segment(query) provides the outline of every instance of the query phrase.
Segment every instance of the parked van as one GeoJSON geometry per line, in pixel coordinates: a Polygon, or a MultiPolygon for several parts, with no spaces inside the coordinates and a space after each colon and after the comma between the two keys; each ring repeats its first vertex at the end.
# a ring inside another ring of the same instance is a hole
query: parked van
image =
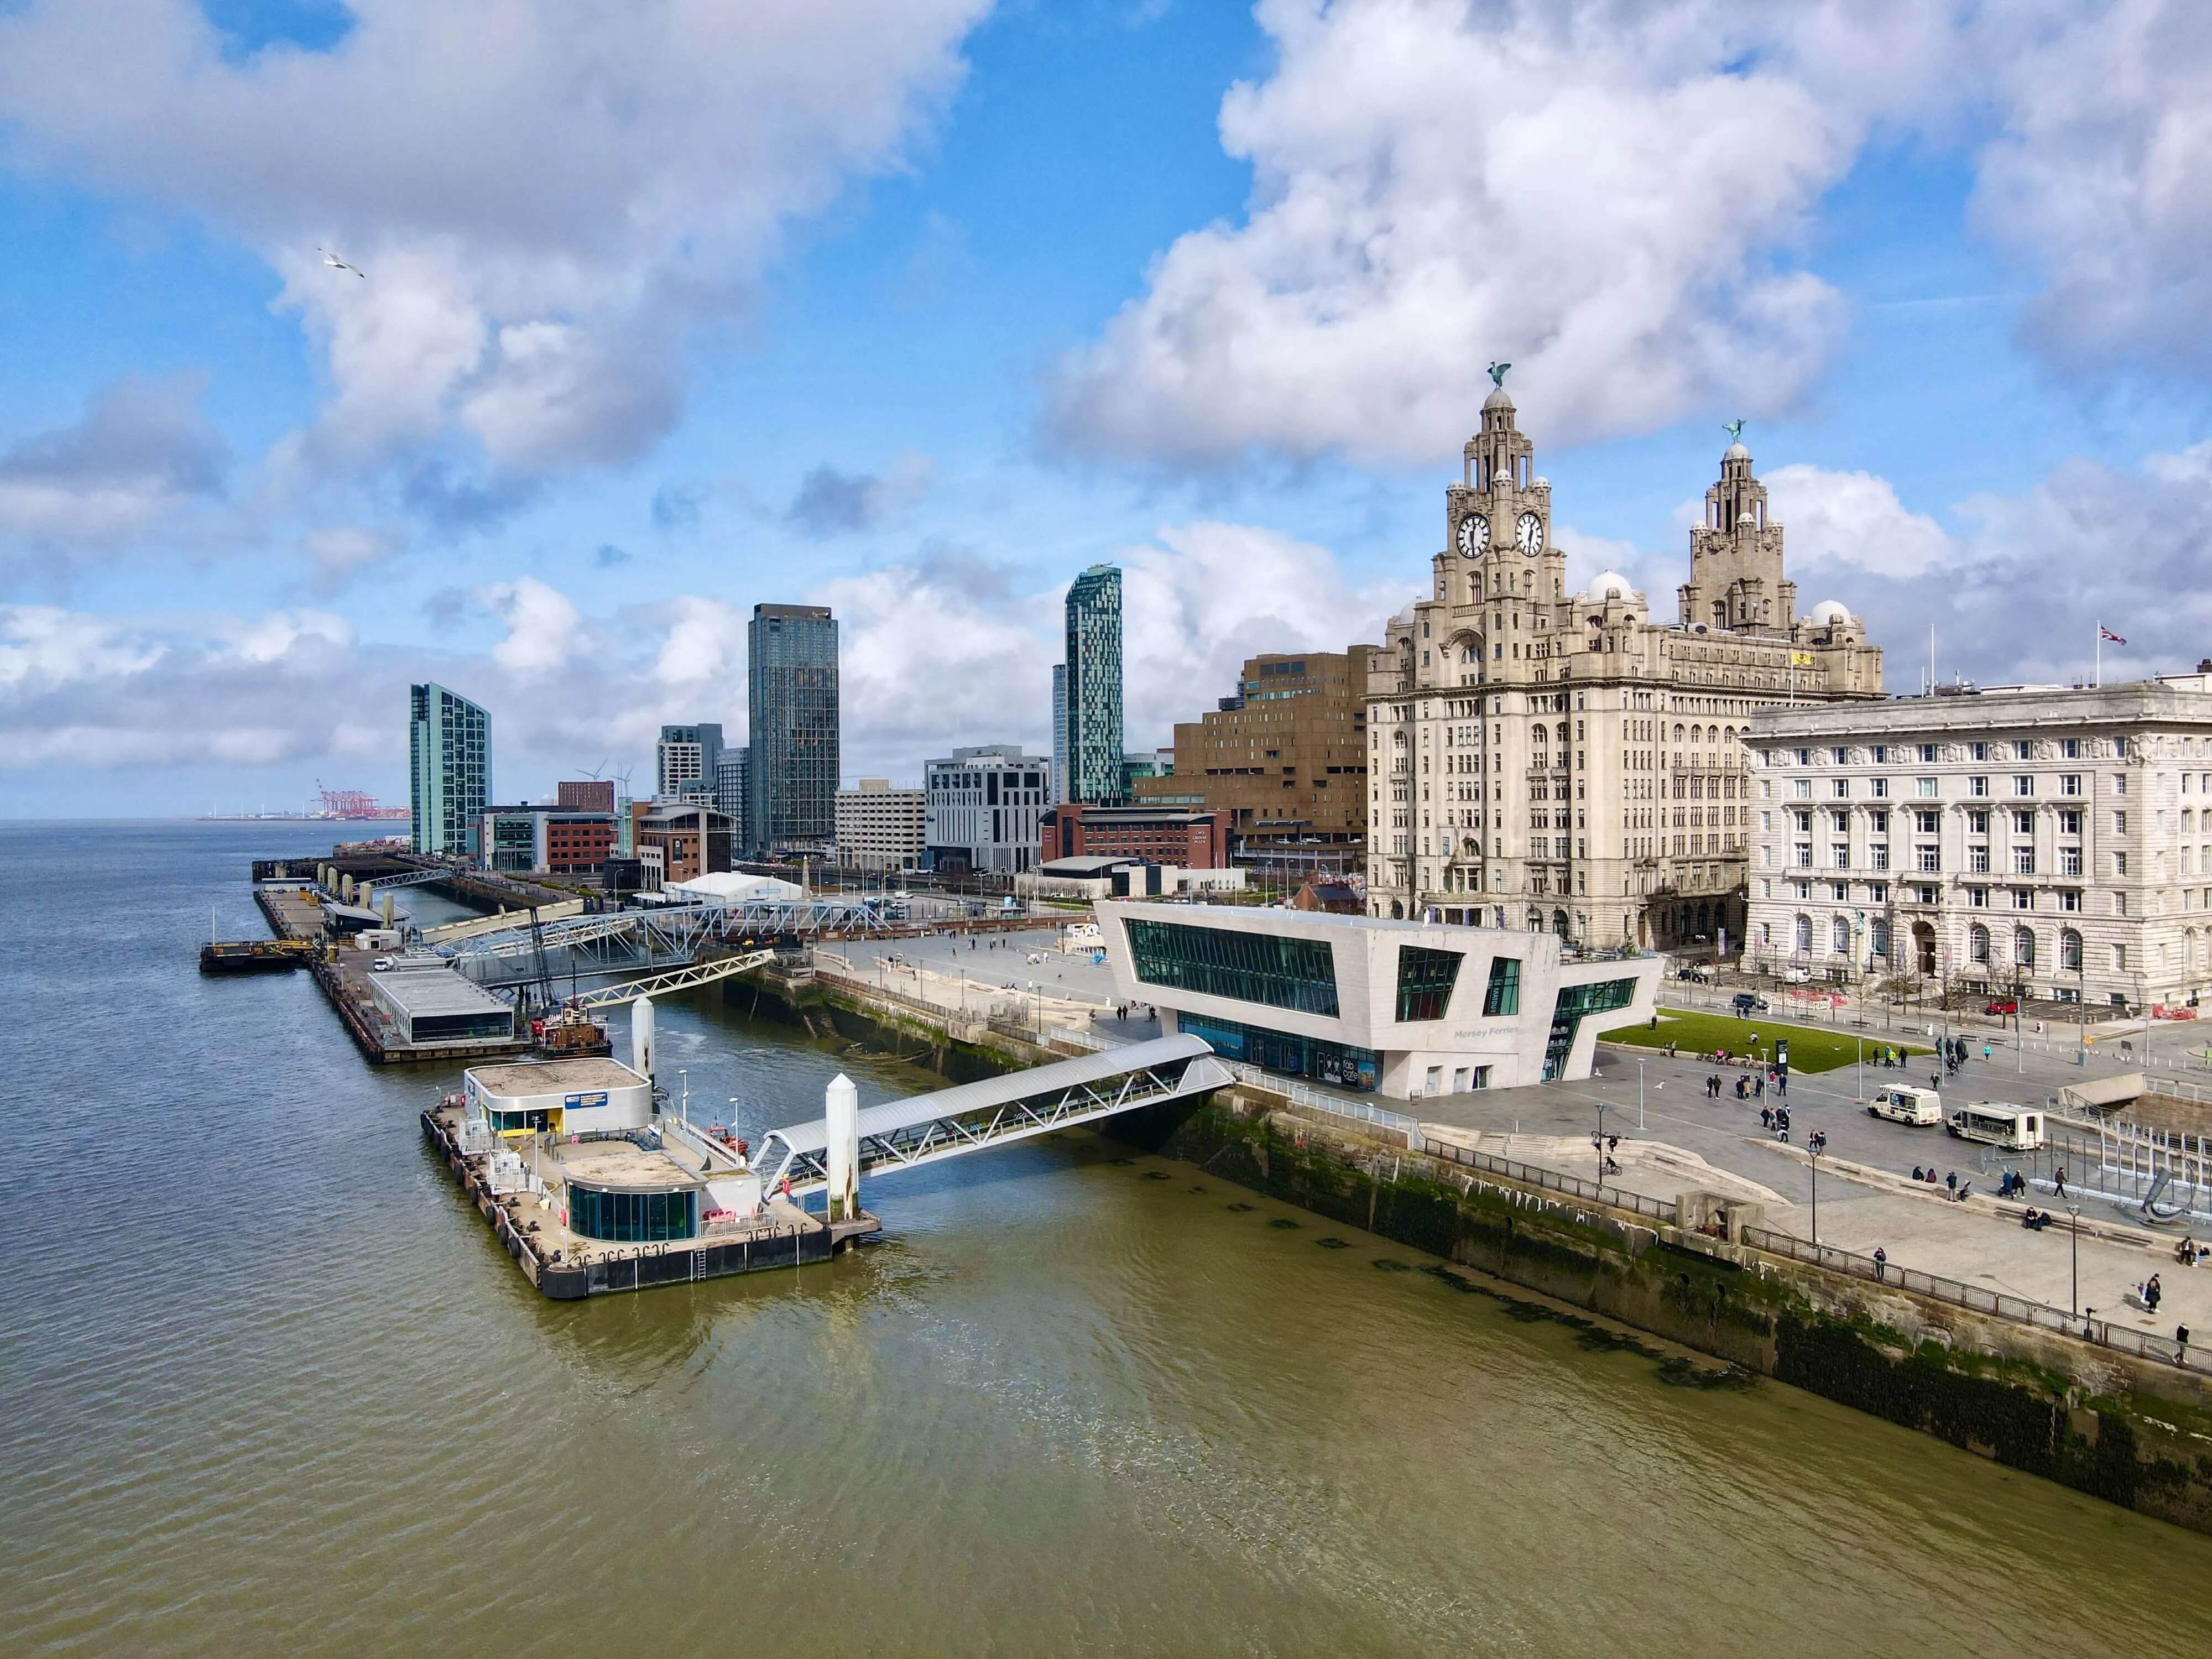
{"type": "Polygon", "coordinates": [[[1942,1102],[1936,1091],[1907,1085],[1893,1085],[1880,1089],[1870,1099],[1868,1107],[1869,1115],[1913,1126],[1926,1127],[1944,1121],[1942,1102]]]}
{"type": "Polygon", "coordinates": [[[2043,1110],[1992,1102],[1981,1102],[1950,1111],[1947,1124],[1948,1133],[1954,1138],[1992,1145],[2007,1151],[2025,1152],[2045,1145],[2045,1115],[2043,1110]]]}

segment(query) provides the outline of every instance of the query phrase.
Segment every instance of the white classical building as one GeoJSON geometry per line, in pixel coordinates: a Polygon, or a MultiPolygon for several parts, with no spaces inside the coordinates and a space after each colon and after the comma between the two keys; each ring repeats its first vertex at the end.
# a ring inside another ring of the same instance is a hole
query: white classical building
{"type": "Polygon", "coordinates": [[[2193,1005],[2212,983],[2212,675],[2200,673],[2117,686],[1995,688],[1847,705],[1764,710],[1753,722],[1754,813],[1746,965],[1845,981],[1896,975],[1978,984],[1996,993],[2110,1006],[2193,1005]]]}
{"type": "Polygon", "coordinates": [[[1571,960],[1556,935],[1316,912],[1107,900],[1096,906],[1119,998],[1158,1007],[1164,1031],[1199,1035],[1221,1055],[1279,1073],[1403,1098],[1589,1076],[1598,1032],[1650,1018],[1662,962],[1650,956],[1620,960],[1571,960]]]}
{"type": "Polygon", "coordinates": [[[1465,445],[1463,477],[1445,489],[1444,548],[1433,556],[1431,589],[1388,625],[1385,647],[1370,653],[1367,698],[1369,905],[1374,914],[1545,929],[1590,945],[1715,943],[1741,929],[1749,808],[1744,729],[1759,708],[1881,696],[1882,654],[1843,604],[1825,601],[1802,617],[1784,568],[1784,533],[1741,441],[1728,447],[1692,535],[1689,580],[1678,586],[1678,620],[1662,623],[1625,577],[1606,572],[1577,594],[1565,588],[1565,555],[1550,538],[1552,491],[1502,386],[1483,405],[1480,431],[1465,445]]]}

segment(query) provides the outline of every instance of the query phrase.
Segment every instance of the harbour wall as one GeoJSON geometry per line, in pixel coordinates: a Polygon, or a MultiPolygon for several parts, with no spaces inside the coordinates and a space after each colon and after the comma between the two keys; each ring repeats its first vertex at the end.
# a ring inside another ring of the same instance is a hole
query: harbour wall
{"type": "MultiPolygon", "coordinates": [[[[1199,1103],[1176,1102],[1109,1120],[1107,1133],[1139,1148],[1188,1161],[1216,1176],[1553,1300],[1924,1433],[2001,1463],[2197,1531],[2212,1534],[2212,1393],[2197,1376],[2069,1337],[1675,1227],[1498,1174],[1471,1170],[1364,1134],[1262,1090],[1238,1085],[1199,1103]]],[[[758,973],[728,983],[730,1004],[805,1027],[815,1037],[870,1042],[960,1082],[1064,1056],[994,1030],[951,1031],[945,1018],[822,976],[798,982],[758,973]]]]}

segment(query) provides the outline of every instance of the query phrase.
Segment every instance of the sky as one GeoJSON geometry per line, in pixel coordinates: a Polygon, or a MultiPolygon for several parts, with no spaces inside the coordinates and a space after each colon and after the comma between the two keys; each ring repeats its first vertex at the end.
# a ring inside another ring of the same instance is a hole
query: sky
{"type": "Polygon", "coordinates": [[[491,710],[497,795],[533,799],[562,777],[650,774],[660,722],[744,720],[744,619],[760,601],[829,603],[842,621],[845,772],[910,781],[953,744],[1012,741],[1045,750],[1066,584],[1093,562],[1124,568],[1127,740],[1147,749],[1232,690],[1244,657],[1369,641],[1425,584],[1491,362],[1503,360],[1577,580],[1620,569],[1671,620],[1695,511],[1738,418],[1782,524],[1801,609],[1833,597],[1866,620],[1896,692],[1940,678],[2072,683],[2106,625],[2106,678],[2191,669],[2212,649],[2212,9],[2161,1],[1267,0],[1254,8],[1173,0],[0,0],[0,817],[144,816],[304,805],[319,783],[405,799],[407,684],[435,678],[491,710]]]}

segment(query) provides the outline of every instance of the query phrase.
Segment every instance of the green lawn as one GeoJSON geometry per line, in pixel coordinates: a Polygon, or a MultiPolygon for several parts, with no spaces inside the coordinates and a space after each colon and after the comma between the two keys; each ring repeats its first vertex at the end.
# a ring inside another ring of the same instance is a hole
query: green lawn
{"type": "MultiPolygon", "coordinates": [[[[1754,1053],[1771,1057],[1777,1036],[1788,1038],[1791,1070],[1815,1073],[1852,1064],[1859,1055],[1862,1034],[1790,1024],[1764,1015],[1741,1020],[1728,1015],[1661,1010],[1656,1027],[1638,1024],[1602,1033],[1601,1041],[1655,1048],[1672,1041],[1684,1055],[1724,1049],[1733,1056],[1754,1053]]],[[[1887,1042],[1911,1054],[1933,1054],[1926,1044],[1903,1044],[1893,1035],[1870,1031],[1863,1035],[1865,1052],[1871,1057],[1887,1042]]]]}

